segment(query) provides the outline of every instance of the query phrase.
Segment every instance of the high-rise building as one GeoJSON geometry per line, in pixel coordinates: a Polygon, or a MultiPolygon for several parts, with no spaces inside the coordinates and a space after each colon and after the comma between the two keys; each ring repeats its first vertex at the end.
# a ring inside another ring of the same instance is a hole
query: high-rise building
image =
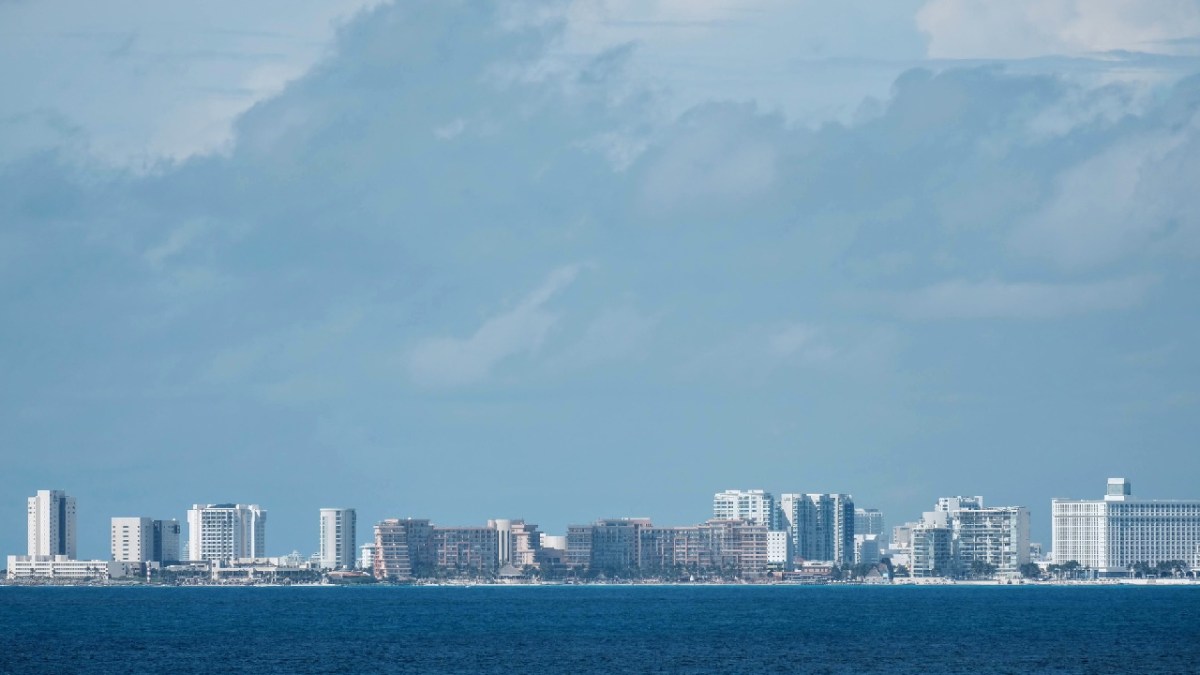
{"type": "Polygon", "coordinates": [[[644,528],[652,527],[651,520],[644,518],[619,518],[598,520],[591,529],[589,568],[606,573],[619,575],[639,564],[639,532],[644,528]]]}
{"type": "Polygon", "coordinates": [[[321,508],[320,513],[320,530],[319,563],[323,569],[352,569],[355,565],[355,556],[357,543],[356,532],[356,511],[352,508],[321,508]]]}
{"type": "Polygon", "coordinates": [[[1030,520],[1028,508],[1018,506],[986,507],[982,496],[964,497],[941,497],[932,511],[924,513],[921,521],[896,528],[895,544],[898,549],[911,554],[911,572],[915,576],[955,576],[978,573],[982,569],[990,569],[1002,576],[1017,576],[1020,566],[1029,562],[1029,536],[1030,520]]]}
{"type": "Polygon", "coordinates": [[[380,580],[407,580],[417,576],[424,576],[432,570],[433,563],[432,542],[433,526],[428,519],[407,519],[386,519],[375,526],[372,570],[375,577],[380,580]]]}
{"type": "Polygon", "coordinates": [[[151,560],[159,562],[175,562],[183,560],[181,549],[181,527],[179,521],[175,519],[163,520],[152,520],[152,531],[151,560]]]}
{"type": "Polygon", "coordinates": [[[954,553],[953,532],[948,526],[934,522],[922,522],[911,529],[910,560],[911,560],[910,573],[915,577],[953,576],[956,565],[954,553]]]}
{"type": "Polygon", "coordinates": [[[569,525],[565,536],[566,544],[564,563],[571,568],[587,568],[590,564],[592,549],[592,543],[593,525],[569,525]]]}
{"type": "Polygon", "coordinates": [[[74,498],[59,490],[39,490],[35,496],[28,498],[27,511],[28,523],[28,544],[27,548],[29,556],[65,556],[69,559],[76,559],[76,503],[74,498]]]}
{"type": "Polygon", "coordinates": [[[497,530],[493,527],[434,527],[432,534],[432,545],[435,567],[450,573],[483,576],[494,575],[498,570],[499,554],[498,550],[499,538],[497,530]]]}
{"type": "Polygon", "coordinates": [[[778,525],[778,513],[773,495],[760,489],[748,490],[731,490],[715,493],[713,503],[713,518],[719,520],[744,520],[767,527],[770,531],[780,529],[778,525]]]}
{"type": "Polygon", "coordinates": [[[884,530],[884,522],[883,513],[878,509],[856,508],[854,518],[854,530],[856,535],[866,535],[870,534],[883,536],[884,530]]]}
{"type": "Polygon", "coordinates": [[[1200,500],[1141,500],[1133,497],[1130,482],[1123,478],[1109,478],[1105,498],[1097,500],[1052,499],[1052,516],[1053,560],[1060,564],[1073,560],[1103,576],[1124,576],[1135,564],[1182,561],[1194,569],[1200,568],[1200,500]]]}
{"type": "Polygon", "coordinates": [[[113,517],[111,521],[111,559],[120,562],[141,562],[150,560],[152,544],[152,519],[147,517],[113,517]]]}
{"type": "Polygon", "coordinates": [[[954,511],[952,521],[956,545],[957,562],[961,571],[970,572],[976,564],[989,565],[1001,576],[1017,576],[1020,572],[1020,567],[1030,561],[1029,547],[1030,514],[1027,508],[1019,506],[995,507],[983,507],[981,503],[979,508],[971,508],[954,511]]]}
{"type": "Polygon", "coordinates": [[[120,562],[172,562],[180,560],[180,526],[178,520],[157,520],[147,517],[114,517],[111,521],[111,559],[120,562]]]}
{"type": "Polygon", "coordinates": [[[789,493],[781,495],[780,502],[784,528],[789,532],[793,556],[807,560],[830,561],[840,564],[853,562],[854,557],[855,511],[852,496],[845,494],[804,494],[789,493]]]}
{"type": "Polygon", "coordinates": [[[194,504],[188,512],[189,544],[189,557],[194,560],[230,560],[265,557],[266,511],[257,505],[229,504],[194,504]]]}

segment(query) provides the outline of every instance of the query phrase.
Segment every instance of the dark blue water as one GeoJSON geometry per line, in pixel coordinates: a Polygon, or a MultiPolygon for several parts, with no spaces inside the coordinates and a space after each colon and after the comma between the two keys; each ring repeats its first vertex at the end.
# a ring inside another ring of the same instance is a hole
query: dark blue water
{"type": "Polygon", "coordinates": [[[1200,587],[616,587],[125,588],[0,588],[0,673],[349,673],[372,672],[457,673],[767,672],[1010,673],[1200,672],[1200,587]]]}

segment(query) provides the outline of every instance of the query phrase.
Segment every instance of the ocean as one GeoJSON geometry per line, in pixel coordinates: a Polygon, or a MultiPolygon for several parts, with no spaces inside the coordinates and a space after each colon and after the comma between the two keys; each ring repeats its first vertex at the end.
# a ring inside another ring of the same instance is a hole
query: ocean
{"type": "Polygon", "coordinates": [[[832,673],[1200,673],[1200,587],[1028,586],[717,586],[372,587],[0,587],[0,673],[538,673],[710,673],[793,672],[832,673]]]}

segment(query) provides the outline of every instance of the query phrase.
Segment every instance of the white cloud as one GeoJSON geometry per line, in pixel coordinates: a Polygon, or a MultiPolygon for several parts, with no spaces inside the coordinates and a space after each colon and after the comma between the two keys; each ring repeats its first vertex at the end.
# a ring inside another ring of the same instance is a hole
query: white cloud
{"type": "MultiPolygon", "coordinates": [[[[117,0],[101,4],[48,0],[42,2],[0,3],[0,81],[5,82],[5,96],[0,98],[0,121],[50,114],[62,119],[55,124],[73,129],[72,137],[65,140],[43,132],[42,146],[74,147],[86,138],[86,151],[94,157],[133,168],[153,168],[161,158],[177,159],[228,149],[235,118],[256,103],[274,95],[325,55],[338,24],[362,9],[380,4],[380,0],[267,1],[250,5],[224,0],[201,3],[151,3],[117,0]]],[[[0,149],[28,151],[25,135],[30,124],[0,126],[0,149]]]]}
{"type": "Polygon", "coordinates": [[[1158,279],[1150,276],[1135,276],[1121,279],[1087,283],[1064,284],[998,281],[972,282],[957,280],[943,282],[910,292],[879,294],[876,299],[891,312],[910,319],[1046,319],[1097,312],[1128,309],[1140,303],[1158,279]]]}
{"type": "Polygon", "coordinates": [[[935,58],[1026,58],[1050,55],[1075,55],[1115,50],[1158,52],[1172,51],[1171,41],[1200,35],[1200,3],[1190,0],[1012,0],[1002,2],[980,2],[976,0],[930,0],[917,13],[916,24],[929,38],[928,55],[935,58]]]}
{"type": "Polygon", "coordinates": [[[1050,260],[1068,269],[1084,268],[1112,262],[1139,253],[1159,240],[1174,238],[1182,244],[1200,230],[1200,194],[1186,186],[1200,184],[1200,117],[1193,117],[1190,122],[1172,129],[1134,135],[1077,164],[1059,176],[1050,201],[1016,228],[1009,241],[1013,247],[1024,254],[1050,260]]]}
{"type": "Polygon", "coordinates": [[[424,340],[415,345],[408,353],[407,364],[410,376],[419,383],[434,386],[455,386],[471,384],[485,379],[499,363],[513,356],[535,353],[558,321],[558,316],[546,307],[549,300],[573,282],[581,268],[577,264],[556,269],[541,286],[523,299],[512,309],[487,319],[469,338],[437,337],[424,340]]]}

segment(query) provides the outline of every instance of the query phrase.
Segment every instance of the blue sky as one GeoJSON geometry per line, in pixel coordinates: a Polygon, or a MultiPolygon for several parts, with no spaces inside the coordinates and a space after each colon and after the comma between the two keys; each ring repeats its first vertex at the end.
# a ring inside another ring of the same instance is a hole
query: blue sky
{"type": "Polygon", "coordinates": [[[201,9],[126,3],[0,1],[0,374],[0,551],[24,550],[24,498],[38,488],[64,488],[79,499],[82,555],[106,556],[109,516],[182,517],[191,502],[255,501],[270,510],[269,550],[315,549],[319,506],[357,506],[364,533],[380,517],[425,516],[450,525],[521,516],[554,531],[599,517],[647,515],[666,525],[708,518],[713,491],[734,487],[803,492],[848,492],[895,524],[916,517],[940,495],[972,494],[1033,509],[1035,539],[1049,540],[1049,498],[1098,496],[1107,475],[1128,475],[1140,496],[1196,497],[1200,315],[1200,3],[1109,0],[844,2],[571,0],[555,3],[210,2],[201,9]]]}

